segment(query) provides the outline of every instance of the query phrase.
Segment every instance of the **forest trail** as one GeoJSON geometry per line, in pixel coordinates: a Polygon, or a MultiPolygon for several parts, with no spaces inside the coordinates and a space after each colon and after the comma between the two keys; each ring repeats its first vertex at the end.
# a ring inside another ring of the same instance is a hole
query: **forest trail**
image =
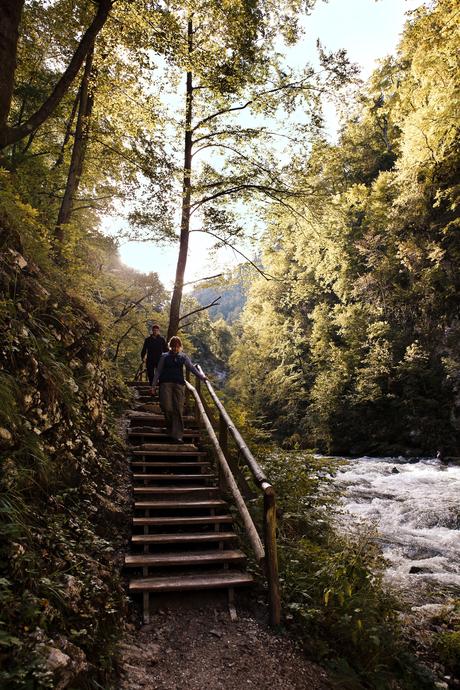
{"type": "Polygon", "coordinates": [[[155,616],[155,623],[131,630],[127,635],[122,646],[120,690],[241,690],[245,688],[256,688],[260,690],[331,690],[333,686],[328,681],[326,672],[320,667],[307,661],[300,650],[288,638],[274,634],[245,610],[238,610],[238,621],[231,621],[226,609],[209,606],[198,608],[161,609],[155,616]]]}
{"type": "MultiPolygon", "coordinates": [[[[187,409],[185,443],[179,446],[167,440],[162,413],[145,384],[135,384],[135,401],[128,413],[129,425],[127,431],[133,479],[134,511],[131,553],[125,557],[125,567],[130,572],[129,589],[135,598],[142,592],[144,625],[139,629],[131,624],[121,649],[121,676],[123,689],[235,688],[250,687],[285,690],[319,690],[328,688],[325,671],[307,661],[291,641],[273,633],[266,624],[257,620],[240,599],[234,600],[233,586],[254,584],[252,576],[245,571],[245,554],[237,548],[237,535],[233,530],[233,519],[217,485],[217,476],[206,451],[200,446],[200,430],[191,409],[187,409]]],[[[258,616],[265,617],[266,605],[263,597],[258,604],[258,616]]]]}

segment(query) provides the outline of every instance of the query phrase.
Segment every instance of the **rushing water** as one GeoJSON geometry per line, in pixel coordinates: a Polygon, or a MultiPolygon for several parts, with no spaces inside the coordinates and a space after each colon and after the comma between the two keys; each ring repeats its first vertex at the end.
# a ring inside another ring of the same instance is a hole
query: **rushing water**
{"type": "Polygon", "coordinates": [[[354,517],[374,524],[378,531],[382,548],[388,564],[387,576],[389,580],[405,589],[418,589],[422,582],[441,589],[460,586],[460,466],[443,466],[436,460],[428,459],[412,464],[404,459],[363,457],[351,461],[338,472],[337,481],[345,490],[344,502],[347,510],[354,517]]]}

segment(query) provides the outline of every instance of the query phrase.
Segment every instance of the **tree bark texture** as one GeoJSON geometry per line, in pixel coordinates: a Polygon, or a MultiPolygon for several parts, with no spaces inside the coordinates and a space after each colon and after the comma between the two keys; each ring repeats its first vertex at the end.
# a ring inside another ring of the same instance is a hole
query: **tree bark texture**
{"type": "MultiPolygon", "coordinates": [[[[78,73],[89,51],[93,46],[96,37],[106,21],[114,0],[99,0],[98,8],[92,22],[83,36],[64,73],[58,81],[50,95],[35,113],[29,117],[27,121],[16,127],[10,127],[6,124],[11,104],[11,96],[16,66],[17,40],[12,40],[13,33],[18,31],[20,14],[15,28],[13,18],[16,22],[17,11],[12,15],[7,26],[6,31],[10,38],[6,45],[0,47],[0,62],[2,69],[0,80],[0,140],[0,150],[28,136],[50,117],[60,102],[78,73]],[[11,89],[10,94],[8,101],[8,89],[11,89]],[[9,111],[4,112],[7,106],[9,111]]],[[[9,16],[5,8],[11,8],[15,5],[22,5],[21,1],[15,3],[15,0],[0,0],[0,44],[6,34],[3,25],[3,20],[9,16]]]]}
{"type": "Polygon", "coordinates": [[[85,67],[80,88],[79,106],[76,124],[74,141],[66,186],[57,220],[55,235],[58,241],[62,243],[63,237],[63,226],[70,221],[74,199],[78,189],[83,169],[89,134],[91,116],[94,100],[94,94],[90,86],[90,82],[93,59],[94,46],[92,46],[87,56],[85,67]]]}
{"type": "Polygon", "coordinates": [[[0,0],[0,113],[0,131],[6,126],[8,116],[10,111],[14,84],[14,78],[16,67],[17,46],[19,37],[19,30],[24,0],[0,0]]]}
{"type": "MultiPolygon", "coordinates": [[[[186,77],[186,104],[184,150],[184,161],[182,203],[179,252],[176,270],[175,282],[171,302],[169,323],[167,339],[177,334],[180,318],[180,310],[188,251],[190,224],[192,145],[193,83],[193,75],[189,70],[186,77]]],[[[193,49],[193,29],[192,20],[189,18],[187,28],[188,50],[189,56],[193,49]]]]}

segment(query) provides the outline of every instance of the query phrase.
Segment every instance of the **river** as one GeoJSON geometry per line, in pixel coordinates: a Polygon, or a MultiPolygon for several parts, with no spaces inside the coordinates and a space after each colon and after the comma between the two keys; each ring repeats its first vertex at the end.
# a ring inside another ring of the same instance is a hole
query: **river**
{"type": "Polygon", "coordinates": [[[377,529],[382,550],[388,565],[386,575],[388,581],[407,592],[413,590],[415,600],[417,591],[426,590],[428,586],[433,592],[455,590],[460,586],[460,466],[443,466],[435,459],[425,459],[412,463],[402,458],[381,458],[363,457],[351,460],[338,471],[336,480],[345,492],[343,500],[347,512],[353,522],[364,520],[373,524],[377,529]]]}

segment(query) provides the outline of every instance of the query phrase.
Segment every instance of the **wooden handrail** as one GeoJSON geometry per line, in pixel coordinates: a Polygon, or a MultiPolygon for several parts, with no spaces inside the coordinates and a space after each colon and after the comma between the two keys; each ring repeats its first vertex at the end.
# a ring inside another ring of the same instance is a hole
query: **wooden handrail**
{"type": "MultiPolygon", "coordinates": [[[[205,382],[208,391],[219,412],[219,431],[220,443],[208,416],[202,398],[200,380],[197,376],[197,390],[187,380],[186,385],[193,395],[219,461],[219,467],[226,480],[243,520],[257,560],[263,562],[268,583],[270,614],[270,623],[275,626],[280,624],[281,612],[281,603],[278,566],[276,535],[276,500],[275,491],[244,441],[208,379],[205,382]],[[227,444],[227,431],[230,431],[238,449],[264,498],[263,523],[264,545],[263,546],[226,457],[228,453],[227,444]],[[225,446],[222,450],[221,442],[225,446]]],[[[197,364],[197,368],[204,377],[205,375],[201,367],[197,364]]]]}
{"type": "MultiPolygon", "coordinates": [[[[234,439],[237,447],[243,457],[255,480],[257,485],[262,489],[262,485],[265,483],[269,485],[268,479],[250,451],[219,398],[215,392],[209,380],[206,380],[206,386],[227,427],[234,439]]],[[[199,364],[196,368],[204,375],[205,375],[199,364]]]]}
{"type": "Polygon", "coordinates": [[[197,391],[190,383],[186,381],[187,388],[193,395],[203,421],[214,448],[223,475],[232,494],[243,521],[245,527],[255,555],[258,562],[263,562],[265,558],[265,551],[263,545],[256,528],[228,464],[211,423],[207,415],[202,402],[197,391]]]}

